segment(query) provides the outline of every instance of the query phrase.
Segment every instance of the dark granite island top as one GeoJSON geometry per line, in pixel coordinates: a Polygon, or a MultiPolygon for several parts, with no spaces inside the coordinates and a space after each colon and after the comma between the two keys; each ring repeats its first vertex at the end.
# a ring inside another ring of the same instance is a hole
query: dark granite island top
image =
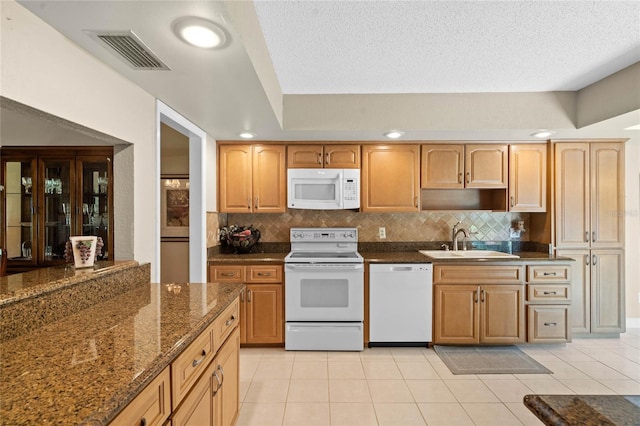
{"type": "MultiPolygon", "coordinates": [[[[244,285],[219,283],[150,284],[147,277],[146,282],[141,281],[118,294],[57,319],[0,339],[0,423],[10,425],[85,424],[98,425],[107,424],[148,384],[182,352],[240,293],[244,285]]],[[[11,325],[12,318],[4,317],[0,326],[11,325]]],[[[0,311],[9,307],[0,305],[0,311]]],[[[31,315],[39,316],[35,310],[31,315]]]]}
{"type": "Polygon", "coordinates": [[[526,395],[523,400],[524,404],[547,426],[588,426],[592,425],[607,426],[635,426],[640,425],[640,396],[596,395],[526,395]]]}

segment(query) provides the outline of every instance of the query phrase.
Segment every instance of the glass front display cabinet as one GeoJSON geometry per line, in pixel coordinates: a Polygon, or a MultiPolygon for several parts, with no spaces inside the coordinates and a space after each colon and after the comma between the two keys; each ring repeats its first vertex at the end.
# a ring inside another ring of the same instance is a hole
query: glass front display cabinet
{"type": "Polygon", "coordinates": [[[100,236],[104,244],[99,260],[113,260],[113,231],[112,148],[95,148],[59,147],[53,148],[1,147],[2,156],[0,182],[0,206],[3,212],[0,242],[7,250],[9,272],[20,272],[39,267],[64,263],[65,245],[71,235],[100,236]]]}

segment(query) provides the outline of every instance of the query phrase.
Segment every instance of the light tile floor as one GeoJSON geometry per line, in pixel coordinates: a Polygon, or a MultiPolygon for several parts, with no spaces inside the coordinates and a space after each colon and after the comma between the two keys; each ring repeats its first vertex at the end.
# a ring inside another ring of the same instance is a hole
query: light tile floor
{"type": "Polygon", "coordinates": [[[631,329],[619,338],[577,339],[567,345],[521,346],[523,351],[551,370],[555,374],[491,375],[453,375],[431,348],[376,348],[358,352],[288,352],[280,348],[242,348],[240,354],[240,387],[241,409],[237,426],[295,425],[300,426],[342,425],[346,426],[365,425],[538,425],[543,424],[521,403],[525,394],[640,394],[640,329],[631,329]]]}

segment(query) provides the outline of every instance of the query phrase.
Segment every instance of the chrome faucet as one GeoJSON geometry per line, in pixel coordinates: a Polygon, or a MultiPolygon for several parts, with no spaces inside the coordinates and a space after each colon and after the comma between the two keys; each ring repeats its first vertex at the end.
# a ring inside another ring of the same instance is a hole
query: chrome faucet
{"type": "Polygon", "coordinates": [[[455,251],[459,250],[458,249],[458,237],[461,232],[464,236],[463,241],[463,250],[466,250],[466,245],[464,245],[464,243],[470,236],[470,234],[468,230],[464,227],[459,227],[459,226],[462,222],[460,221],[453,226],[452,235],[452,249],[455,251]]]}

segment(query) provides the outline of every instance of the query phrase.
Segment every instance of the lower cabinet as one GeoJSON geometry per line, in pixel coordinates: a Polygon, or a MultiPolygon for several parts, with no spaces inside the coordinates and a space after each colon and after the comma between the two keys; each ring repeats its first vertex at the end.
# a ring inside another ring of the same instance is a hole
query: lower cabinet
{"type": "Polygon", "coordinates": [[[252,265],[228,264],[216,264],[209,267],[209,281],[240,282],[246,283],[246,289],[240,300],[240,307],[241,327],[240,340],[241,344],[256,345],[284,345],[284,304],[283,281],[283,266],[278,264],[252,265]]]}
{"type": "Polygon", "coordinates": [[[244,329],[245,331],[241,343],[254,344],[280,344],[284,343],[283,332],[283,297],[282,284],[247,284],[246,289],[241,306],[241,316],[245,325],[244,329]]]}
{"type": "Polygon", "coordinates": [[[571,288],[571,265],[555,263],[530,265],[527,266],[527,341],[531,343],[558,343],[569,342],[571,338],[569,326],[570,320],[571,288]]]}
{"type": "Polygon", "coordinates": [[[495,344],[509,344],[523,342],[525,334],[524,322],[523,285],[474,285],[454,284],[448,285],[436,284],[434,296],[434,344],[476,344],[480,343],[495,344]]]}
{"type": "Polygon", "coordinates": [[[195,340],[118,415],[111,424],[119,425],[230,426],[235,425],[239,412],[239,364],[240,330],[238,319],[239,302],[237,298],[195,340]]]}
{"type": "Polygon", "coordinates": [[[624,280],[624,251],[617,249],[561,249],[557,249],[557,255],[571,258],[575,260],[571,265],[572,278],[571,283],[571,303],[570,328],[574,334],[617,334],[625,331],[624,280]]]}

